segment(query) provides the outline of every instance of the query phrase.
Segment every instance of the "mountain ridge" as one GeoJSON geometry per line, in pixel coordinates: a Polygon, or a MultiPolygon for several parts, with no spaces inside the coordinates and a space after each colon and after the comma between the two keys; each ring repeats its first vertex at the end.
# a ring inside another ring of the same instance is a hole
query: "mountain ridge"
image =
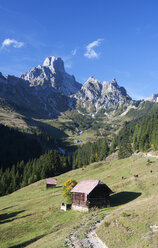
{"type": "Polygon", "coordinates": [[[19,78],[14,76],[9,76],[4,77],[1,72],[0,77],[0,97],[8,100],[12,103],[19,107],[17,108],[28,110],[28,112],[33,112],[39,115],[40,112],[42,116],[46,118],[54,118],[62,112],[66,111],[68,109],[78,109],[78,106],[84,108],[88,113],[92,114],[102,108],[107,109],[112,106],[114,109],[120,107],[121,107],[125,104],[132,102],[132,99],[128,96],[126,91],[124,87],[120,87],[114,78],[111,82],[102,82],[98,80],[91,77],[82,85],[76,81],[74,76],[69,74],[65,72],[64,63],[62,59],[58,57],[50,56],[44,60],[43,64],[33,68],[29,71],[24,74],[19,78]],[[16,93],[16,99],[14,96],[16,93]],[[87,107],[86,105],[90,105],[87,107]]]}

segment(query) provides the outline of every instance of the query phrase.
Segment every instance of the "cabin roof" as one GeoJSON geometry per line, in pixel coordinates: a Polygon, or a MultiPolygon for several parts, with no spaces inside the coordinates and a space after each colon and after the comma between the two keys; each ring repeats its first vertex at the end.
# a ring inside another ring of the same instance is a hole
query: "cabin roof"
{"type": "Polygon", "coordinates": [[[46,180],[46,184],[50,184],[55,185],[57,184],[57,179],[53,178],[47,178],[46,180]]]}
{"type": "Polygon", "coordinates": [[[98,185],[105,185],[109,191],[109,193],[113,193],[112,192],[108,186],[99,180],[84,180],[80,182],[70,191],[73,193],[83,193],[88,194],[98,185]]]}

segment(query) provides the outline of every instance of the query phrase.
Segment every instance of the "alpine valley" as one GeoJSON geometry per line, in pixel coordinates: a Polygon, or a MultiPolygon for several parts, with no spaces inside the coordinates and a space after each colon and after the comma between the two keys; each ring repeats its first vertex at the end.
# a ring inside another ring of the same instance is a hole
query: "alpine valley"
{"type": "Polygon", "coordinates": [[[104,136],[111,140],[113,136],[122,126],[125,121],[129,121],[144,115],[148,115],[152,109],[157,109],[157,94],[145,100],[136,101],[131,99],[124,87],[120,87],[115,78],[110,82],[106,81],[102,82],[90,76],[87,81],[82,85],[76,81],[74,77],[65,72],[63,59],[51,56],[46,58],[42,66],[39,65],[23,75],[19,78],[14,76],[9,75],[5,77],[0,72],[0,123],[6,126],[16,128],[23,132],[30,133],[41,133],[46,135],[55,140],[56,144],[60,143],[66,150],[75,143],[84,143],[88,141],[93,141],[104,136]]]}
{"type": "Polygon", "coordinates": [[[1,248],[38,247],[44,248],[49,247],[55,248],[74,247],[106,247],[110,248],[143,247],[156,248],[158,243],[158,217],[157,213],[158,199],[158,102],[158,94],[154,95],[145,100],[134,101],[127,93],[125,88],[119,85],[115,79],[102,82],[91,76],[83,85],[76,81],[75,77],[68,74],[65,70],[63,59],[50,56],[46,58],[43,64],[34,68],[20,77],[10,76],[4,77],[0,72],[0,203],[0,244],[1,248]],[[86,213],[73,210],[65,211],[60,210],[60,204],[66,201],[63,193],[65,188],[71,199],[70,188],[70,182],[76,183],[82,180],[97,181],[105,182],[111,188],[110,206],[99,208],[95,207],[86,213]],[[55,177],[57,183],[57,187],[46,190],[46,178],[55,177]],[[94,232],[97,227],[97,239],[94,232]],[[98,244],[98,237],[103,241],[98,244]]]}
{"type": "MultiPolygon", "coordinates": [[[[26,162],[30,159],[38,157],[42,154],[51,150],[56,150],[61,154],[75,156],[75,163],[70,159],[72,163],[66,166],[70,169],[80,167],[90,162],[105,158],[109,154],[104,151],[104,143],[102,148],[98,148],[100,142],[106,140],[108,147],[112,145],[111,152],[119,145],[119,131],[129,122],[128,129],[132,130],[132,136],[134,133],[134,128],[137,122],[144,117],[146,118],[157,111],[158,107],[156,94],[145,100],[135,101],[128,95],[125,88],[118,85],[116,78],[109,82],[106,81],[102,82],[91,76],[83,85],[76,81],[75,77],[68,74],[65,70],[63,59],[51,56],[46,58],[43,64],[36,67],[19,77],[9,75],[5,77],[0,72],[0,108],[1,140],[1,167],[5,169],[23,160],[26,162]],[[85,149],[90,150],[89,145],[89,141],[92,147],[90,155],[82,160],[81,157],[86,157],[85,149]],[[102,151],[100,155],[98,150],[102,151]],[[25,143],[22,139],[26,139],[25,143]]],[[[148,139],[146,149],[152,146],[157,147],[156,142],[148,139]]],[[[131,153],[131,147],[129,152],[119,157],[128,157],[131,153]]],[[[144,138],[143,151],[145,146],[146,138],[144,138]]],[[[129,142],[133,145],[133,136],[129,142]]],[[[130,137],[130,131],[125,135],[130,137]]]]}

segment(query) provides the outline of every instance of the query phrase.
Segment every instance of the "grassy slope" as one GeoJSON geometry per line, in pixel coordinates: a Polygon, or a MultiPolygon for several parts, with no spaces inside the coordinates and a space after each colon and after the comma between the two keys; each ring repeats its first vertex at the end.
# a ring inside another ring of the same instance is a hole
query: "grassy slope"
{"type": "Polygon", "coordinates": [[[88,114],[84,116],[80,114],[73,110],[64,112],[59,116],[55,119],[51,120],[46,118],[47,119],[42,119],[42,114],[40,118],[40,112],[38,119],[32,113],[28,112],[23,113],[23,111],[15,108],[15,106],[11,106],[5,99],[0,98],[0,123],[11,127],[18,128],[24,132],[31,132],[38,129],[45,133],[46,133],[54,139],[62,139],[62,143],[68,146],[73,146],[76,140],[80,140],[80,143],[76,144],[79,145],[88,141],[94,141],[98,138],[101,138],[103,136],[107,136],[110,141],[113,137],[113,134],[118,132],[118,131],[122,126],[125,121],[129,121],[142,116],[145,116],[154,111],[158,109],[158,103],[146,102],[140,103],[137,109],[132,109],[124,116],[120,116],[125,110],[127,108],[120,108],[113,113],[109,113],[108,117],[101,110],[96,114],[94,119],[89,116],[88,114]],[[80,136],[79,131],[84,131],[80,136]]]}
{"type": "MultiPolygon", "coordinates": [[[[107,227],[103,224],[98,231],[98,235],[109,245],[109,248],[122,247],[155,247],[156,241],[158,244],[158,232],[151,233],[150,225],[158,225],[158,198],[157,194],[158,186],[158,159],[152,158],[153,164],[147,165],[147,158],[133,157],[117,161],[106,161],[92,164],[84,169],[80,169],[66,173],[58,177],[58,184],[60,187],[65,180],[72,178],[78,181],[85,179],[99,179],[105,182],[115,193],[111,198],[111,203],[112,207],[108,209],[96,210],[95,214],[102,215],[110,213],[105,220],[110,225],[107,227]],[[139,174],[138,178],[133,177],[134,174],[139,174]],[[154,173],[149,173],[151,169],[154,173]],[[123,175],[126,179],[122,180],[123,175]],[[148,245],[144,246],[146,241],[148,245]],[[124,212],[127,214],[122,214],[124,212]]],[[[26,187],[0,199],[0,248],[8,247],[12,248],[23,247],[64,247],[64,241],[67,235],[71,232],[78,226],[88,221],[94,215],[93,211],[89,213],[83,213],[72,211],[64,212],[60,210],[60,204],[63,200],[61,195],[62,189],[61,187],[55,189],[45,190],[44,179],[38,182],[26,187]]]]}
{"type": "MultiPolygon", "coordinates": [[[[127,170],[127,179],[128,175],[131,171],[135,174],[139,174],[139,178],[129,177],[129,179],[123,180],[124,182],[114,185],[115,188],[120,191],[119,189],[125,190],[129,190],[133,192],[140,192],[141,196],[137,198],[137,199],[119,207],[111,214],[107,216],[106,220],[100,227],[97,231],[98,236],[106,243],[109,248],[119,248],[126,247],[131,248],[135,247],[138,248],[142,248],[150,247],[154,248],[158,247],[158,228],[156,232],[153,231],[151,227],[155,225],[158,227],[158,169],[158,160],[152,159],[153,163],[147,166],[146,159],[134,159],[134,156],[130,162],[127,170]],[[152,173],[149,171],[152,170],[152,173]]],[[[113,199],[117,200],[114,195],[113,199]]],[[[122,194],[118,195],[119,198],[122,194]]]]}
{"type": "Polygon", "coordinates": [[[120,128],[122,124],[122,117],[116,116],[117,117],[112,116],[108,119],[103,113],[100,117],[96,116],[96,120],[91,118],[91,123],[89,120],[89,127],[87,124],[87,128],[83,128],[82,125],[84,126],[87,122],[87,117],[90,118],[88,114],[85,118],[81,115],[75,111],[67,111],[63,113],[55,119],[52,120],[48,119],[42,119],[42,115],[38,120],[35,116],[34,118],[29,112],[26,116],[17,112],[17,110],[10,106],[8,102],[0,98],[0,123],[14,128],[18,128],[22,131],[27,132],[31,132],[31,130],[38,129],[46,133],[54,139],[60,139],[68,145],[74,145],[75,140],[79,140],[82,142],[77,145],[79,145],[88,141],[94,141],[98,138],[101,138],[103,135],[111,137],[111,134],[120,128]],[[78,135],[79,131],[83,131],[82,135],[78,135]],[[78,120],[74,117],[78,117],[78,120]],[[94,122],[96,123],[94,126],[94,122]]]}

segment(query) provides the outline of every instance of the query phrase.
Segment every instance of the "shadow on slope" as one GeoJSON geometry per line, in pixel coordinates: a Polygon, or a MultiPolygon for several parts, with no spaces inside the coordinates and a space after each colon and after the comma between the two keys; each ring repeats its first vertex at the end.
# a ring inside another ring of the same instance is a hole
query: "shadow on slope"
{"type": "Polygon", "coordinates": [[[38,236],[32,239],[25,242],[21,243],[20,244],[8,247],[9,248],[21,248],[26,247],[32,243],[44,237],[45,236],[47,235],[41,235],[39,236],[38,236]]]}
{"type": "Polygon", "coordinates": [[[15,219],[13,219],[9,220],[9,219],[14,217],[21,213],[22,213],[26,210],[20,210],[22,211],[11,212],[13,213],[8,213],[0,214],[0,224],[2,224],[6,222],[10,222],[11,221],[15,219]]]}
{"type": "Polygon", "coordinates": [[[11,96],[7,95],[3,97],[6,101],[16,112],[25,116],[29,116],[30,118],[45,119],[51,119],[56,118],[61,114],[59,113],[64,112],[71,108],[69,107],[69,103],[71,100],[71,105],[75,106],[76,102],[76,98],[70,98],[70,97],[54,91],[50,90],[49,93],[42,90],[42,95],[35,95],[30,92],[27,92],[23,93],[23,97],[21,94],[17,95],[16,99],[11,96]]]}
{"type": "Polygon", "coordinates": [[[32,127],[36,127],[44,134],[46,134],[50,136],[54,139],[59,139],[64,138],[69,136],[64,132],[64,131],[57,128],[49,124],[42,121],[36,119],[32,119],[28,116],[24,116],[26,117],[23,117],[23,119],[27,124],[27,125],[32,127]]]}
{"type": "Polygon", "coordinates": [[[124,191],[122,192],[121,192],[114,194],[110,197],[110,204],[112,207],[117,206],[128,203],[129,202],[133,200],[134,200],[142,194],[139,192],[130,192],[124,191]]]}
{"type": "MultiPolygon", "coordinates": [[[[11,206],[1,209],[0,210],[1,211],[7,210],[7,209],[15,207],[16,205],[15,206],[11,206]]],[[[1,216],[1,215],[0,214],[0,216],[1,216]]]]}

